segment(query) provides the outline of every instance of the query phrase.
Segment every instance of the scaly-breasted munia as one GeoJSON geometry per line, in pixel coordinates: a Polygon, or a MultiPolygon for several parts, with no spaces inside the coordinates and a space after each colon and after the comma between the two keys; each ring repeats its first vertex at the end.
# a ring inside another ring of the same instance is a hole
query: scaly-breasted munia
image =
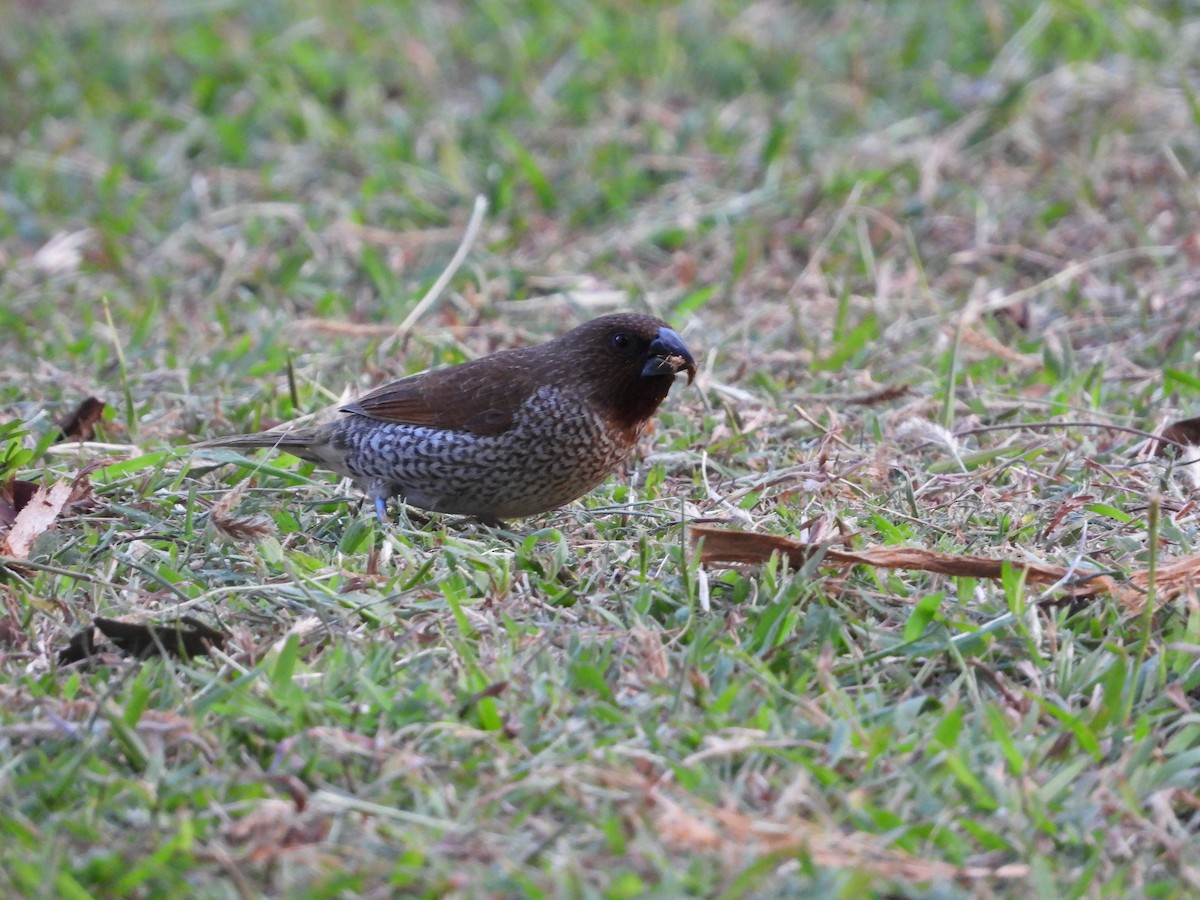
{"type": "Polygon", "coordinates": [[[381,522],[386,519],[386,500],[393,495],[418,508],[494,521],[528,516],[557,508],[587,493],[629,457],[680,370],[692,381],[697,365],[679,335],[658,318],[637,314],[615,314],[596,318],[542,345],[502,351],[473,361],[405,378],[382,386],[340,409],[343,417],[315,428],[291,428],[213,439],[198,447],[278,448],[352,479],[372,500],[381,522]]]}

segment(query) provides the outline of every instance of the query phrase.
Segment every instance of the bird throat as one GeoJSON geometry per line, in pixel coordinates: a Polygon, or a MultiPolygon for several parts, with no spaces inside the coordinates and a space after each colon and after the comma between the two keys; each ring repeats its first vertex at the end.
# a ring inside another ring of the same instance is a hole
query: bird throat
{"type": "Polygon", "coordinates": [[[629,442],[637,440],[669,392],[675,376],[664,375],[651,377],[641,377],[616,395],[615,402],[610,404],[609,420],[613,426],[621,431],[629,442]]]}

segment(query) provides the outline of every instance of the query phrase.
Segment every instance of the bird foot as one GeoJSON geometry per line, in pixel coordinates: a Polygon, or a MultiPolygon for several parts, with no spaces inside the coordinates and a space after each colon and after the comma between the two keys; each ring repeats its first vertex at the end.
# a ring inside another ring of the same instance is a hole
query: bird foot
{"type": "Polygon", "coordinates": [[[380,523],[385,525],[388,524],[388,520],[386,498],[376,495],[373,499],[376,514],[380,523]]]}

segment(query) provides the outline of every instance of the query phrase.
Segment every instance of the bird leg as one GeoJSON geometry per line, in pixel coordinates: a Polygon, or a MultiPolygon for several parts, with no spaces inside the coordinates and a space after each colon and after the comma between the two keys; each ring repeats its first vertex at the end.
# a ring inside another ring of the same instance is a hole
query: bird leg
{"type": "Polygon", "coordinates": [[[360,485],[372,502],[379,522],[384,525],[388,524],[387,501],[389,494],[389,485],[385,482],[376,480],[360,485]]]}

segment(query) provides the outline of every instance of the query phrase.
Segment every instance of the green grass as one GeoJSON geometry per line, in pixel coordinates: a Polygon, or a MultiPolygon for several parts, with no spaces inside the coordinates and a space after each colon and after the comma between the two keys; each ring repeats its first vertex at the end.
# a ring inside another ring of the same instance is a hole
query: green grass
{"type": "Polygon", "coordinates": [[[1048,421],[1085,421],[1149,429],[1197,414],[1200,305],[1196,299],[1197,17],[1176,3],[347,3],[77,4],[65,0],[0,10],[0,474],[51,483],[90,464],[96,502],[66,513],[23,563],[0,568],[0,893],[33,896],[629,896],[1184,897],[1199,891],[1200,613],[1189,595],[1137,613],[1111,597],[1073,604],[1013,578],[997,583],[902,572],[702,568],[688,549],[683,520],[704,518],[762,532],[1000,556],[1128,573],[1198,552],[1195,484],[1116,430],[1038,427],[1048,421]],[[185,451],[192,441],[303,416],[384,379],[548,337],[589,316],[627,306],[668,317],[703,361],[697,386],[676,386],[640,459],[579,503],[500,532],[414,512],[382,531],[332,477],[286,455],[221,466],[185,451]],[[186,613],[228,631],[228,644],[209,659],[134,661],[108,649],[90,663],[59,666],[56,653],[93,615],[173,621],[186,613]],[[491,208],[467,263],[402,343],[390,338],[453,255],[479,193],[491,208]],[[55,426],[91,393],[110,405],[93,444],[54,444],[55,426]]]}

